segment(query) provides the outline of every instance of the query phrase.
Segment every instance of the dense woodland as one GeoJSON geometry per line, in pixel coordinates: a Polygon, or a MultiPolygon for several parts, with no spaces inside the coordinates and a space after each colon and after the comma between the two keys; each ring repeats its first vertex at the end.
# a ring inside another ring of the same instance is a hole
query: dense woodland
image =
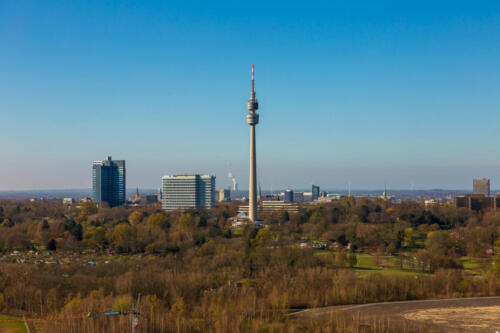
{"type": "Polygon", "coordinates": [[[0,305],[3,312],[22,313],[32,318],[59,318],[55,320],[34,321],[34,329],[50,332],[107,330],[119,332],[131,326],[128,316],[112,319],[81,317],[90,311],[131,310],[138,295],[142,295],[140,306],[142,329],[149,332],[175,332],[338,331],[347,331],[360,324],[355,320],[338,316],[320,320],[291,319],[288,314],[291,309],[369,302],[449,297],[500,295],[500,214],[493,212],[475,212],[446,205],[427,208],[416,202],[393,203],[380,200],[345,198],[340,201],[309,206],[298,214],[283,213],[264,217],[264,228],[231,229],[229,217],[236,215],[238,204],[222,204],[211,210],[199,210],[180,213],[165,213],[156,205],[133,208],[96,208],[92,202],[67,207],[56,201],[0,201],[0,249],[7,260],[13,251],[71,256],[88,255],[107,256],[113,260],[95,265],[70,264],[22,263],[0,262],[0,305]],[[359,253],[371,253],[376,268],[389,258],[400,271],[366,270],[357,269],[359,253]],[[464,257],[481,263],[474,274],[463,269],[464,257]]]}

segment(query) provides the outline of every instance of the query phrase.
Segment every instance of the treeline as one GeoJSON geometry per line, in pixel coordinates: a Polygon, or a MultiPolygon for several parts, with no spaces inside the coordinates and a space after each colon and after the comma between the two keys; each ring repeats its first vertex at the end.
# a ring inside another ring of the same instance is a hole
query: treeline
{"type": "MultiPolygon", "coordinates": [[[[455,208],[450,205],[426,208],[421,203],[411,202],[396,204],[379,200],[345,198],[339,202],[311,206],[301,213],[293,215],[286,213],[264,216],[264,224],[268,227],[270,240],[266,246],[290,247],[302,239],[328,242],[336,250],[360,251],[382,254],[391,254],[412,251],[422,269],[432,271],[438,268],[461,268],[461,263],[455,259],[463,256],[476,257],[490,257],[495,254],[495,243],[500,237],[500,215],[494,212],[484,213],[455,208]]],[[[57,250],[80,251],[87,249],[120,253],[143,253],[163,255],[194,246],[201,246],[217,237],[234,238],[230,225],[230,217],[235,216],[238,208],[237,204],[223,204],[212,210],[201,210],[182,213],[165,213],[154,205],[136,209],[96,207],[92,202],[83,203],[79,206],[65,206],[56,201],[30,202],[0,200],[0,251],[25,250],[57,250]]]]}
{"type": "MultiPolygon", "coordinates": [[[[115,256],[113,260],[93,266],[1,263],[0,268],[0,310],[24,313],[35,317],[58,316],[65,320],[40,321],[37,328],[42,331],[99,331],[102,325],[114,325],[109,331],[119,331],[130,326],[130,318],[112,319],[74,318],[90,311],[131,310],[138,295],[142,295],[140,310],[148,332],[187,332],[312,331],[331,326],[331,331],[342,331],[342,318],[315,322],[292,320],[287,316],[289,309],[358,303],[448,297],[500,295],[500,249],[499,237],[500,215],[493,213],[478,213],[447,206],[425,208],[421,203],[409,202],[398,204],[376,200],[348,198],[338,202],[311,206],[299,214],[281,213],[264,217],[265,228],[230,229],[230,217],[236,215],[237,204],[223,204],[210,211],[200,210],[181,213],[164,213],[155,205],[135,209],[96,207],[91,203],[74,206],[64,206],[58,202],[0,201],[0,249],[5,255],[13,250],[49,251],[54,254],[93,250],[97,253],[141,253],[141,256],[115,256]],[[358,252],[373,253],[374,257],[398,254],[402,260],[412,260],[420,273],[411,274],[358,272],[350,268],[356,265],[358,252]],[[479,276],[472,276],[463,270],[458,259],[463,255],[492,259],[479,276]],[[315,242],[327,245],[325,250],[317,250],[308,245],[315,242]]],[[[362,327],[351,320],[345,327],[362,327]]]]}

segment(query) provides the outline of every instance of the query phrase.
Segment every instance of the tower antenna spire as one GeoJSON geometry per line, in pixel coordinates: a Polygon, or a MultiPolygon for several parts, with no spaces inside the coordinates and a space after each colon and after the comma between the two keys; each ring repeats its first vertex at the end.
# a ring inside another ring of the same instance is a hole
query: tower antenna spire
{"type": "Polygon", "coordinates": [[[252,90],[250,91],[254,92],[254,64],[252,64],[252,90]]]}

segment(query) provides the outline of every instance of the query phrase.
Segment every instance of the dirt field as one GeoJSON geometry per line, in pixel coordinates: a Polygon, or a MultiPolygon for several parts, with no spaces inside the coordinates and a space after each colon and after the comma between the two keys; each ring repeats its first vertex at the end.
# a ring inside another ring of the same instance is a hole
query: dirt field
{"type": "Polygon", "coordinates": [[[495,333],[495,331],[500,331],[500,297],[476,297],[474,298],[467,298],[394,302],[364,304],[358,305],[329,307],[304,310],[293,314],[290,316],[311,316],[311,317],[328,315],[334,311],[339,311],[349,313],[357,313],[369,323],[371,318],[375,316],[386,316],[395,324],[410,321],[422,323],[426,323],[428,327],[441,332],[486,332],[495,333]]]}
{"type": "Polygon", "coordinates": [[[424,321],[440,326],[446,327],[450,330],[459,330],[467,332],[491,332],[500,331],[500,306],[486,306],[482,307],[466,307],[444,308],[438,308],[423,310],[411,311],[403,314],[404,318],[409,320],[424,321]]]}

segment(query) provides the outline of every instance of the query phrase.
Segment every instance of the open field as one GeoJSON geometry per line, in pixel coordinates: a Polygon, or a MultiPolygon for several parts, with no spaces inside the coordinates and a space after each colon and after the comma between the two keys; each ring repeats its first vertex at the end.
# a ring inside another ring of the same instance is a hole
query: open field
{"type": "Polygon", "coordinates": [[[326,317],[335,312],[351,313],[359,315],[360,318],[368,323],[374,318],[386,316],[393,324],[402,324],[406,321],[415,322],[419,322],[428,326],[431,330],[441,332],[493,332],[500,329],[500,297],[475,297],[471,298],[466,298],[431,300],[406,301],[398,302],[375,303],[346,306],[338,306],[310,309],[291,314],[291,317],[326,317]]]}
{"type": "Polygon", "coordinates": [[[23,319],[19,317],[4,315],[0,315],[0,332],[5,333],[27,333],[27,332],[23,319]]]}
{"type": "Polygon", "coordinates": [[[500,306],[486,306],[484,307],[466,307],[444,308],[437,308],[422,310],[411,311],[402,315],[405,319],[422,322],[429,322],[441,326],[449,328],[450,331],[461,330],[468,332],[491,332],[495,329],[500,329],[500,306]]]}

